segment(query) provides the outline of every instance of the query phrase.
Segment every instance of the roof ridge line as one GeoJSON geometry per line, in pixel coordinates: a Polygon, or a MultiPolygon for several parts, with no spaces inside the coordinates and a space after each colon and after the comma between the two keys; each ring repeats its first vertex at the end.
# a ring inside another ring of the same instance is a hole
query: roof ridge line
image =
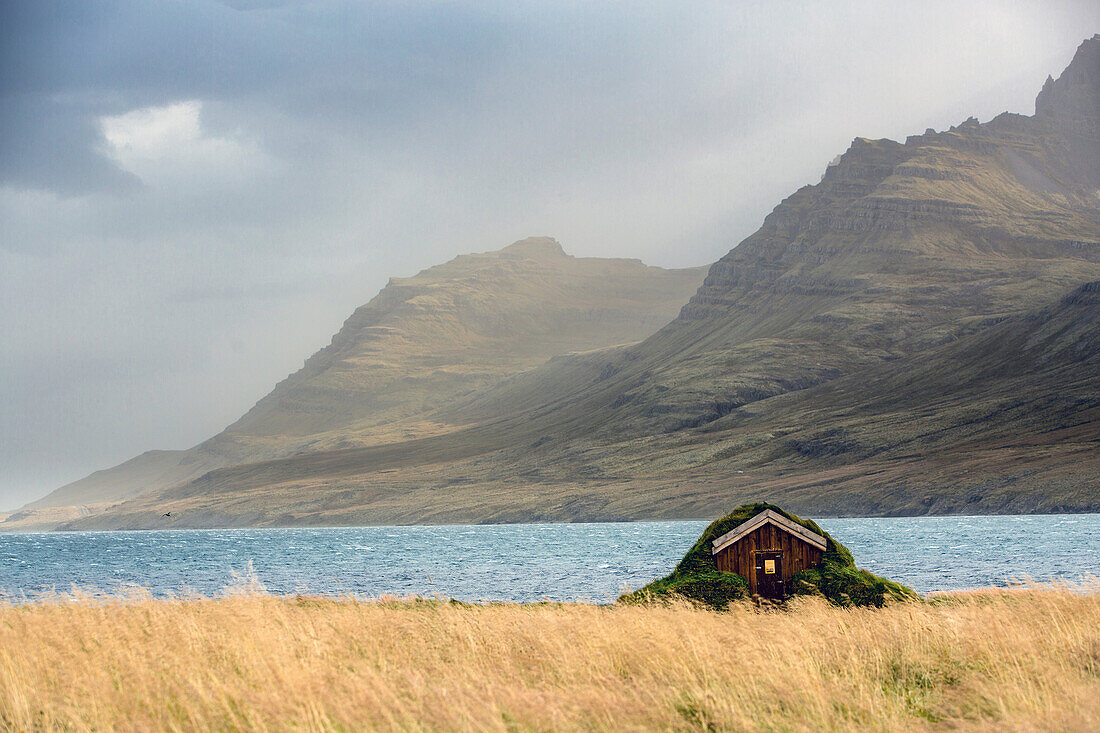
{"type": "Polygon", "coordinates": [[[760,512],[720,537],[712,541],[712,555],[717,553],[746,535],[769,522],[773,523],[778,527],[824,551],[827,549],[827,539],[813,531],[791,520],[769,508],[760,512]]]}

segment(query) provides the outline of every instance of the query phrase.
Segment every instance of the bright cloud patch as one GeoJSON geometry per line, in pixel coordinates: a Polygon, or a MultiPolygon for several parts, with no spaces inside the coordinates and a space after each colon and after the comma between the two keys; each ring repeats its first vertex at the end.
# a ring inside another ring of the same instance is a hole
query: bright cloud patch
{"type": "Polygon", "coordinates": [[[204,133],[201,123],[202,102],[196,99],[165,106],[136,109],[121,115],[100,117],[100,126],[107,144],[107,154],[124,169],[135,174],[147,184],[168,183],[177,184],[187,180],[202,181],[208,184],[238,182],[270,162],[255,143],[236,137],[213,137],[204,133]]]}
{"type": "Polygon", "coordinates": [[[160,157],[167,153],[175,142],[194,142],[200,138],[199,116],[201,109],[201,102],[192,100],[163,107],[152,107],[135,110],[122,115],[102,118],[101,124],[104,135],[115,152],[121,155],[149,157],[160,157]]]}

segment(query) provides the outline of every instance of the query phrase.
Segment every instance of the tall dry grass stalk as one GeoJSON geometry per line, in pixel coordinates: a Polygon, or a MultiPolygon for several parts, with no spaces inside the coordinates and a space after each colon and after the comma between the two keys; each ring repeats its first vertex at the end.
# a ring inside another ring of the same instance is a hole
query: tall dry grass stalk
{"type": "Polygon", "coordinates": [[[362,730],[901,730],[937,727],[1024,730],[1100,730],[1100,584],[1083,587],[1050,586],[953,594],[879,610],[846,610],[808,599],[785,611],[759,612],[745,605],[720,614],[689,607],[605,607],[571,604],[473,606],[391,600],[371,603],[248,595],[192,600],[59,601],[0,607],[0,726],[15,730],[362,730]]]}

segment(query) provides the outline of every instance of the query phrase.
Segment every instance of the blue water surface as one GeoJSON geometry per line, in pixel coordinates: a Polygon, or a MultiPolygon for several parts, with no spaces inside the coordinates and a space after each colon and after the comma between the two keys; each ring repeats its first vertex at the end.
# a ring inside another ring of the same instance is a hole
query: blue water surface
{"type": "MultiPolygon", "coordinates": [[[[0,534],[0,593],[16,603],[50,591],[68,593],[75,589],[112,594],[138,585],[158,596],[188,594],[217,595],[250,574],[269,592],[373,597],[388,593],[448,596],[464,600],[565,600],[610,601],[626,588],[637,588],[671,570],[707,526],[705,520],[625,523],[309,528],[0,534]]],[[[1100,515],[1062,515],[822,519],[819,524],[851,549],[859,565],[907,584],[921,592],[1001,585],[1024,578],[1077,580],[1086,575],[1100,575],[1100,515]]]]}

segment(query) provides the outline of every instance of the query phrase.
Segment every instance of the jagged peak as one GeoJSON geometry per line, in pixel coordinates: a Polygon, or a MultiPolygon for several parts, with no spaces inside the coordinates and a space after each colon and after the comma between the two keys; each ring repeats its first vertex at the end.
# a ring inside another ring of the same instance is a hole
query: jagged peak
{"type": "Polygon", "coordinates": [[[552,237],[542,236],[533,236],[515,242],[501,250],[502,253],[527,256],[555,256],[564,257],[568,256],[558,241],[552,237]]]}
{"type": "Polygon", "coordinates": [[[1056,80],[1049,74],[1034,102],[1036,116],[1079,117],[1083,115],[1095,118],[1100,107],[1100,34],[1096,34],[1080,43],[1070,63],[1056,80]]]}
{"type": "MultiPolygon", "coordinates": [[[[848,169],[861,169],[869,165],[874,166],[884,165],[892,166],[898,162],[894,159],[898,151],[904,147],[901,143],[887,138],[873,139],[862,137],[856,137],[845,152],[834,157],[826,167],[822,180],[831,179],[842,179],[852,176],[848,169]]],[[[862,176],[863,173],[856,172],[856,177],[862,176]]]]}

